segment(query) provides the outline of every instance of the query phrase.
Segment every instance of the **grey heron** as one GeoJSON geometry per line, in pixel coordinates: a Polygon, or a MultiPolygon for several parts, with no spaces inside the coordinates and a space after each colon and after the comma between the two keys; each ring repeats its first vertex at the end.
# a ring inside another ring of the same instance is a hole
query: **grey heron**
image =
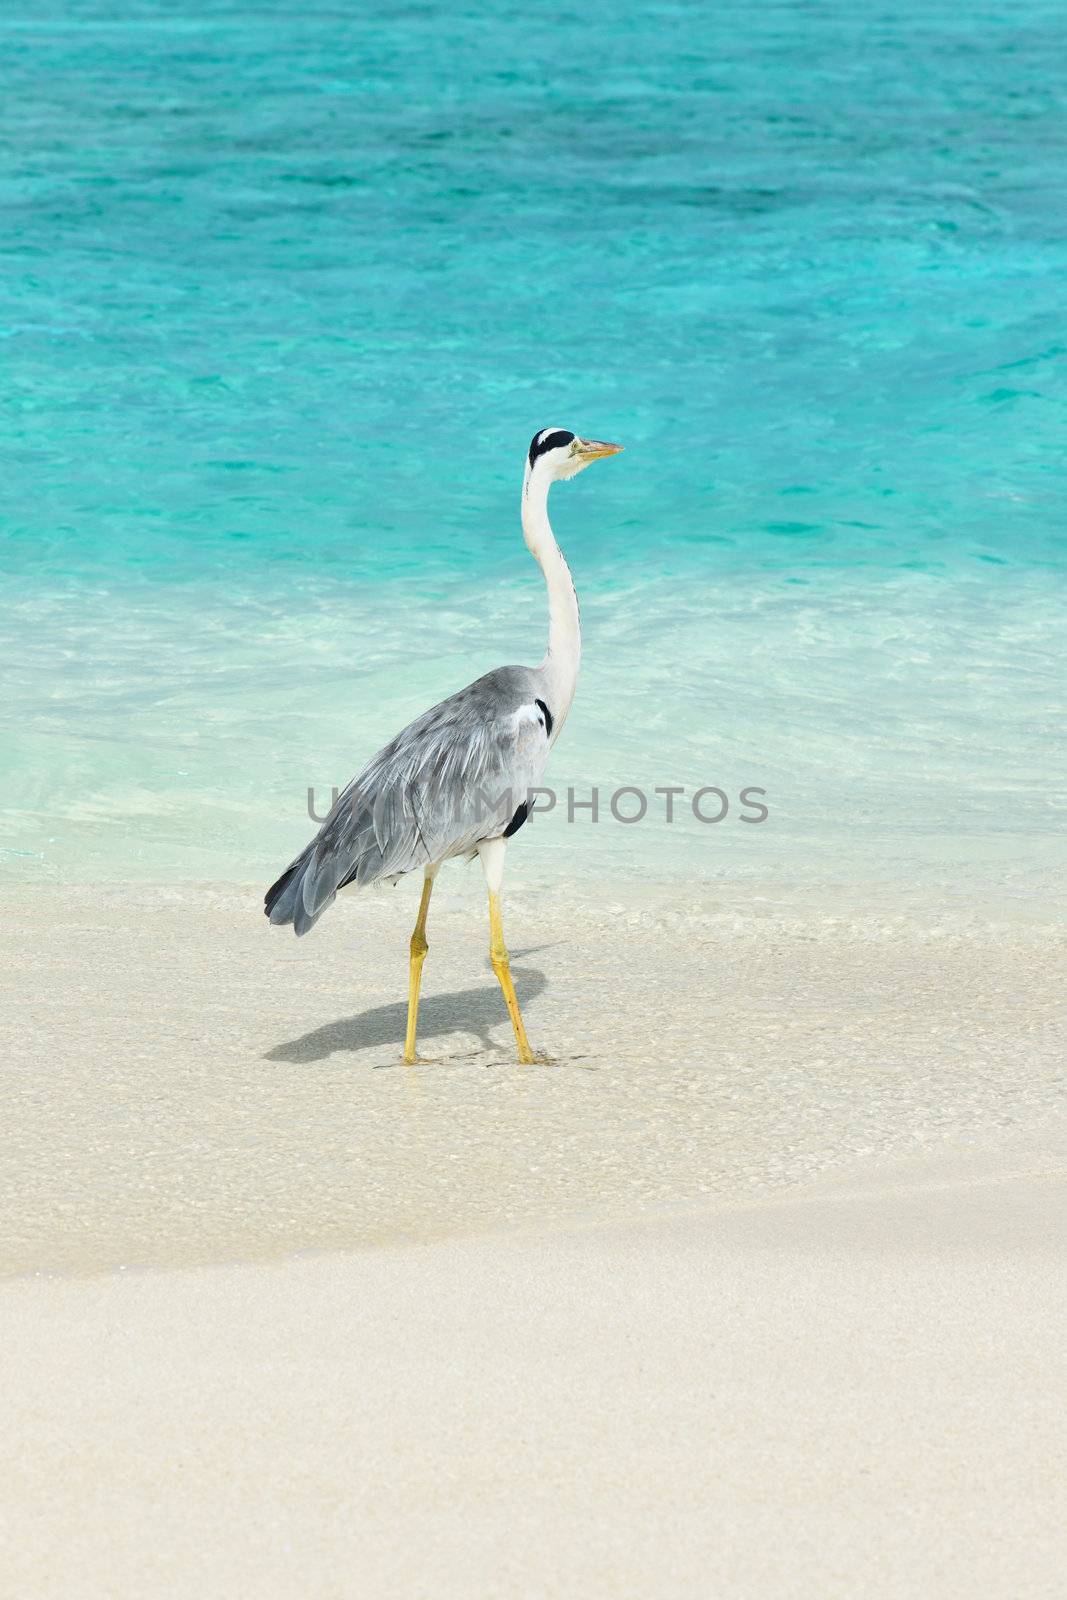
{"type": "Polygon", "coordinates": [[[571,574],[549,523],[547,500],[552,483],[573,477],[594,461],[620,452],[619,445],[583,438],[565,429],[547,428],[534,436],[528,451],[522,487],[521,518],[525,543],[543,571],[547,589],[549,628],[547,653],[538,667],[508,666],[493,670],[415,719],[368,762],[340,795],[317,835],[286,869],[264,898],[271,924],[292,925],[298,937],[309,930],[342,890],[393,881],[421,867],[424,877],[418,916],[410,943],[409,992],[404,1061],[415,1063],[419,989],[427,949],[426,921],[434,880],[444,860],[479,855],[488,889],[491,961],[513,1026],[520,1062],[533,1060],[510,971],[500,906],[506,843],[528,818],[531,791],[539,786],[550,750],[562,730],[574,697],[581,655],[579,608],[571,574]]]}

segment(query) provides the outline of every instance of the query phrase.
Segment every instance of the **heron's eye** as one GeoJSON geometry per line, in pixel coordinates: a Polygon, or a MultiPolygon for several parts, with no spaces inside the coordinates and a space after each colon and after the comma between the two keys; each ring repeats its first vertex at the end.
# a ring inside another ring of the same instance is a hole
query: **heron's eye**
{"type": "Polygon", "coordinates": [[[537,457],[549,450],[566,447],[574,441],[575,435],[567,430],[558,429],[554,430],[548,429],[535,436],[530,448],[529,457],[531,464],[535,461],[537,457]]]}

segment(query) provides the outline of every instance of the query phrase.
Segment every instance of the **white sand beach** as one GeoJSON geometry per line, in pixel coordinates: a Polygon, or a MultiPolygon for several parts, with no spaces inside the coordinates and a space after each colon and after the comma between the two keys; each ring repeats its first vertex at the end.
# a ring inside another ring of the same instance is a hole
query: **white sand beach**
{"type": "Polygon", "coordinates": [[[689,903],[639,892],[547,922],[541,896],[509,897],[509,938],[532,1038],[555,1063],[520,1070],[485,951],[479,885],[457,872],[430,928],[421,1067],[398,1065],[410,897],[402,891],[336,907],[326,928],[300,943],[266,928],[252,889],[33,890],[10,903],[4,926],[6,1137],[2,1246],[4,1591],[21,1597],[348,1596],[1035,1596],[1056,1594],[1064,1567],[1064,1192],[1062,947],[1045,919],[880,903],[877,911],[720,895],[689,903]]]}
{"type": "Polygon", "coordinates": [[[25,1597],[201,1596],[706,1596],[1036,1597],[1060,1594],[1067,1557],[1063,1233],[1066,1141],[1051,1133],[1010,1141],[1008,1151],[946,1155],[746,1206],[700,1209],[673,1219],[379,1248],[315,1261],[7,1284],[0,1300],[7,1373],[2,1452],[5,1590],[25,1597]]]}
{"type": "Polygon", "coordinates": [[[1062,1600],[1067,1593],[1067,859],[1063,65],[1067,10],[1050,2],[615,6],[602,15],[561,7],[47,1],[5,11],[0,762],[0,1600],[1062,1600]],[[410,951],[425,866],[433,879],[416,1061],[403,1065],[410,951]],[[502,997],[499,890],[517,997],[502,997]]]}
{"type": "Polygon", "coordinates": [[[712,1196],[731,1200],[804,1182],[828,1170],[1038,1120],[1061,1104],[1064,1055],[1063,938],[1046,922],[893,904],[883,891],[865,909],[804,896],[755,897],[743,890],[681,894],[619,886],[602,911],[587,892],[567,891],[572,904],[516,886],[506,909],[513,964],[532,1039],[556,1064],[541,1071],[517,1071],[508,1018],[487,958],[484,895],[475,869],[443,875],[430,924],[419,1042],[426,1066],[401,1068],[413,885],[340,903],[306,940],[266,925],[256,888],[20,889],[3,922],[4,1069],[10,1084],[0,1273],[207,1265],[635,1213],[712,1196]]]}

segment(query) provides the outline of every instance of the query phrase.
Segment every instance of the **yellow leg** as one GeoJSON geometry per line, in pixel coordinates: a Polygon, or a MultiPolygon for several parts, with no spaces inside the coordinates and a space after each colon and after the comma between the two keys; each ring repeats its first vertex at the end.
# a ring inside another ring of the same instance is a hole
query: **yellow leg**
{"type": "Polygon", "coordinates": [[[502,990],[514,1030],[520,1063],[531,1063],[534,1058],[529,1044],[510,972],[509,960],[503,935],[499,896],[490,889],[489,893],[490,939],[490,954],[493,967],[502,990]]]}
{"type": "Polygon", "coordinates": [[[422,968],[428,948],[426,937],[426,920],[435,876],[435,872],[427,872],[424,882],[417,921],[410,942],[409,991],[408,1012],[404,1056],[405,1064],[413,1064],[417,1061],[416,1046],[417,1017],[422,968]]]}

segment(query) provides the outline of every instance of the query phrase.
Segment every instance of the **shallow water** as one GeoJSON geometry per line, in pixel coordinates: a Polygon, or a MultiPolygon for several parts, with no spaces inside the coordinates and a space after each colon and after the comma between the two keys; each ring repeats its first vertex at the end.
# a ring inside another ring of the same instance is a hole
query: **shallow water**
{"type": "Polygon", "coordinates": [[[608,30],[577,11],[543,18],[494,4],[353,18],[325,5],[110,5],[47,1],[0,23],[10,86],[3,105],[4,539],[2,872],[11,878],[268,877],[307,836],[306,788],[326,794],[407,717],[495,663],[540,656],[544,604],[516,525],[522,451],[534,428],[555,422],[625,442],[627,453],[555,493],[552,510],[582,594],[587,654],[580,696],[550,774],[561,791],[628,784],[766,788],[768,823],[646,823],[567,826],[557,808],[522,870],[834,880],[927,877],[951,893],[982,877],[1021,898],[1041,890],[1062,849],[1063,492],[1064,14],[1051,4],[951,7],[617,5],[608,30]]]}

